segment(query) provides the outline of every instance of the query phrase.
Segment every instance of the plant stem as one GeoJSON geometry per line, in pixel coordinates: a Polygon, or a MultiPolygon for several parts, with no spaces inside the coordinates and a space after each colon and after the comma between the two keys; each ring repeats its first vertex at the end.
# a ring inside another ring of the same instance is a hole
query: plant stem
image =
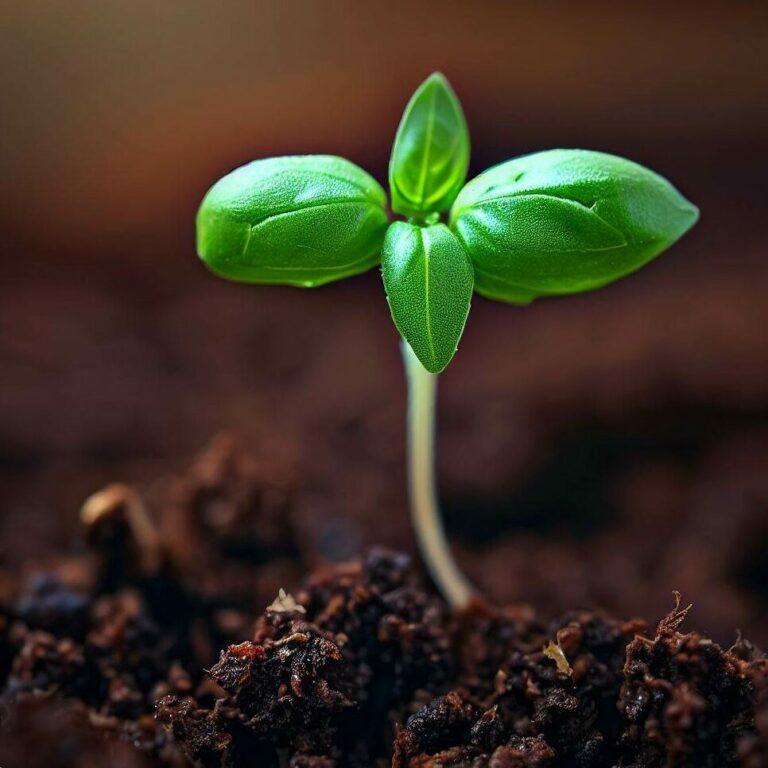
{"type": "Polygon", "coordinates": [[[447,600],[456,608],[466,607],[475,591],[459,569],[452,555],[446,538],[438,503],[435,485],[435,460],[434,451],[436,394],[438,376],[429,372],[424,368],[407,342],[402,339],[402,350],[408,390],[407,433],[408,455],[408,476],[411,514],[418,544],[430,575],[447,600]]]}

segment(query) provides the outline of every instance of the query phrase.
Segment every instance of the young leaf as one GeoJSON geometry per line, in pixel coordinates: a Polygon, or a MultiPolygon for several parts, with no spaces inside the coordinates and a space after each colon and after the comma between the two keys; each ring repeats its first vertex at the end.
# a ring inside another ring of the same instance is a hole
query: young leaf
{"type": "Polygon", "coordinates": [[[389,178],[393,211],[408,216],[421,217],[427,214],[448,210],[465,181],[469,160],[469,134],[461,105],[447,80],[441,73],[434,73],[415,92],[405,110],[396,135],[389,166],[389,178]]]}
{"type": "Polygon", "coordinates": [[[404,222],[395,222],[390,226],[385,238],[382,257],[382,275],[391,313],[397,329],[410,345],[425,368],[435,374],[445,368],[455,354],[468,315],[473,287],[473,273],[469,258],[453,233],[443,224],[421,227],[404,222]]]}
{"type": "Polygon", "coordinates": [[[238,168],[217,182],[205,196],[197,215],[197,247],[199,256],[214,273],[232,280],[256,283],[274,283],[308,287],[320,285],[366,271],[378,263],[385,231],[388,223],[385,192],[374,179],[353,163],[335,156],[309,155],[259,160],[238,168]]]}
{"type": "Polygon", "coordinates": [[[666,179],[631,161],[603,153],[581,150],[550,150],[515,159],[492,168],[467,184],[458,197],[451,212],[451,225],[473,260],[476,291],[490,298],[524,305],[540,296],[572,293],[598,288],[638,269],[681,237],[697,221],[698,211],[666,179]]]}

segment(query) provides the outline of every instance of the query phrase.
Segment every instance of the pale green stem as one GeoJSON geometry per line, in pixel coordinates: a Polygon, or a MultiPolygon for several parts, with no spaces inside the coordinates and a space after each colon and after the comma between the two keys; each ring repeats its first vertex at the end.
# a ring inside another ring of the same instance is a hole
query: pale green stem
{"type": "Polygon", "coordinates": [[[402,350],[408,389],[407,435],[408,451],[408,477],[411,515],[419,547],[432,579],[451,605],[458,608],[466,607],[474,594],[474,590],[459,569],[451,553],[442,522],[435,485],[435,457],[434,452],[437,375],[428,372],[419,361],[409,344],[402,340],[402,350]]]}

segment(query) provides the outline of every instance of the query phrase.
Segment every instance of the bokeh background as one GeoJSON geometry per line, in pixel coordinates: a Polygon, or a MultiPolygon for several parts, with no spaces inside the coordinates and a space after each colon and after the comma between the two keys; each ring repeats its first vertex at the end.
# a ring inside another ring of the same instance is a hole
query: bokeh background
{"type": "Polygon", "coordinates": [[[587,604],[655,619],[670,607],[673,588],[695,604],[691,622],[727,644],[739,627],[763,644],[768,640],[768,259],[765,236],[768,116],[768,5],[763,2],[400,2],[237,0],[3,0],[0,17],[0,567],[31,572],[52,552],[70,547],[81,499],[116,478],[148,487],[181,470],[216,433],[233,430],[252,454],[293,468],[301,521],[320,558],[344,559],[372,542],[409,547],[403,464],[404,387],[397,346],[377,272],[314,291],[228,285],[206,274],[194,255],[194,213],[206,188],[224,172],[252,158],[278,154],[324,152],[345,155],[385,181],[389,149],[401,110],[415,86],[435,68],[446,72],[465,105],[473,142],[472,173],[514,155],[557,146],[587,147],[626,155],[667,175],[703,212],[697,229],[650,267],[603,292],[513,309],[476,298],[459,354],[440,382],[440,483],[448,525],[464,566],[495,600],[530,601],[546,612],[587,604]]]}

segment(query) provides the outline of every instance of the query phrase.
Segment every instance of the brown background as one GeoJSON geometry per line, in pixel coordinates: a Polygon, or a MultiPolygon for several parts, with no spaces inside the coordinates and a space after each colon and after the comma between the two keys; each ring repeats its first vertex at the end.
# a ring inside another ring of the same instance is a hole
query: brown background
{"type": "Polygon", "coordinates": [[[463,543],[462,556],[475,577],[498,599],[600,604],[627,613],[664,611],[676,586],[699,605],[696,624],[726,641],[736,623],[768,641],[763,615],[768,593],[768,342],[768,256],[765,237],[768,112],[768,5],[756,2],[603,3],[201,2],[194,0],[5,0],[0,11],[0,233],[2,268],[0,283],[0,563],[34,569],[33,556],[70,541],[79,500],[115,477],[143,483],[180,468],[218,430],[236,428],[255,452],[286,457],[298,467],[308,524],[326,557],[347,557],[372,540],[407,545],[402,468],[403,389],[396,340],[376,272],[314,292],[226,285],[207,275],[194,256],[192,219],[203,192],[224,171],[253,158],[284,153],[337,152],[359,163],[383,180],[398,115],[413,88],[434,68],[446,72],[464,103],[473,140],[473,173],[516,154],[556,146],[590,147],[626,155],[665,174],[702,208],[702,221],[684,241],[643,272],[601,293],[515,309],[476,299],[460,352],[441,383],[441,486],[451,529],[463,543]]]}

